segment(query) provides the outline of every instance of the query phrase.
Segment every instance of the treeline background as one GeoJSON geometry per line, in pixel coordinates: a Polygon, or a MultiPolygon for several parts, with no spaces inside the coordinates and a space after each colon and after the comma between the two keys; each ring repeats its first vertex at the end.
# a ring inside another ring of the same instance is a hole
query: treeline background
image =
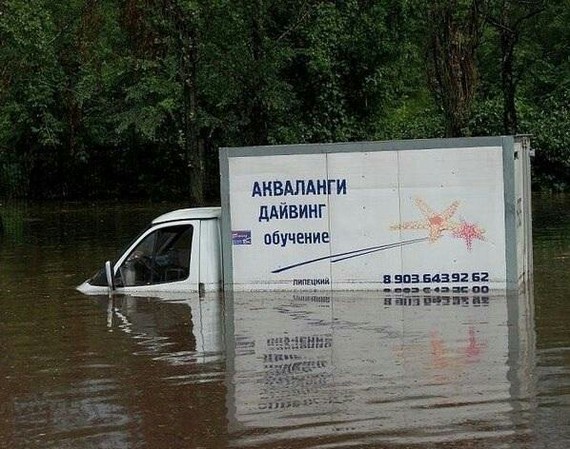
{"type": "Polygon", "coordinates": [[[570,184],[570,0],[429,0],[337,0],[0,0],[0,198],[61,199],[185,199],[196,205],[216,202],[218,195],[217,148],[227,146],[528,133],[537,152],[533,165],[535,189],[566,191],[570,184]]]}

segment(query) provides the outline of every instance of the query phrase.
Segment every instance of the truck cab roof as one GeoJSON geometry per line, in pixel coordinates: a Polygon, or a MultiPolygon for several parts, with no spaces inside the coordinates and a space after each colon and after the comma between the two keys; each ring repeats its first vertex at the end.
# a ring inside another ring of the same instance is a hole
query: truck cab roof
{"type": "Polygon", "coordinates": [[[152,221],[152,225],[173,221],[184,220],[192,220],[215,219],[220,217],[221,211],[221,207],[204,207],[200,208],[190,208],[180,209],[166,213],[156,218],[152,221]]]}

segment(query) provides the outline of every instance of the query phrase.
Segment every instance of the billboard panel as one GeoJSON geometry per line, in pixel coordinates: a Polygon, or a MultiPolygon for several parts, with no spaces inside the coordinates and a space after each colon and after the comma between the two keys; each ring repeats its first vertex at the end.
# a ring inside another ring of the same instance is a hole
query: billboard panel
{"type": "Polygon", "coordinates": [[[506,256],[508,239],[504,157],[505,149],[501,145],[391,149],[385,145],[370,143],[366,146],[320,147],[307,146],[277,147],[277,154],[260,153],[228,158],[228,189],[231,242],[229,277],[234,290],[369,290],[459,293],[482,293],[507,287],[508,273],[506,256]]]}

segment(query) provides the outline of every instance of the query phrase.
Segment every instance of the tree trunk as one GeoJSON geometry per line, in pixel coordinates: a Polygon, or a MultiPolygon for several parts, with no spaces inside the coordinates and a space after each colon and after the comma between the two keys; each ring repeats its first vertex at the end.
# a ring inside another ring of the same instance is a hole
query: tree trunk
{"type": "Polygon", "coordinates": [[[514,50],[516,43],[516,37],[510,29],[502,28],[500,33],[501,49],[502,56],[501,61],[502,84],[504,105],[503,110],[503,124],[505,133],[513,135],[517,133],[518,124],[515,100],[516,88],[516,84],[514,74],[514,50]]]}
{"type": "Polygon", "coordinates": [[[196,35],[195,30],[190,30],[183,26],[184,32],[180,33],[180,42],[182,54],[182,61],[181,74],[183,78],[184,112],[185,144],[186,157],[189,170],[190,196],[191,205],[199,206],[204,205],[204,180],[205,176],[204,161],[204,145],[198,140],[197,109],[196,73],[197,57],[196,35]]]}
{"type": "Polygon", "coordinates": [[[515,48],[524,30],[524,25],[526,21],[543,11],[545,6],[543,0],[530,0],[526,2],[517,2],[510,0],[504,0],[496,5],[495,15],[490,14],[487,19],[497,30],[500,42],[502,90],[503,96],[503,122],[504,132],[508,134],[516,134],[518,130],[518,120],[516,106],[516,92],[517,86],[515,60],[515,48]]]}
{"type": "Polygon", "coordinates": [[[251,50],[253,62],[255,67],[254,74],[251,84],[251,90],[252,100],[250,116],[250,136],[248,144],[255,145],[263,145],[268,143],[268,117],[267,110],[264,104],[264,94],[265,86],[263,68],[265,61],[265,36],[263,0],[255,0],[250,4],[251,24],[251,50]]]}
{"type": "Polygon", "coordinates": [[[470,4],[467,12],[463,18],[457,15],[458,8],[457,1],[438,0],[430,3],[428,7],[428,19],[431,27],[430,50],[432,72],[431,81],[432,88],[443,110],[445,121],[445,132],[447,137],[455,137],[469,135],[468,125],[471,106],[476,91],[477,77],[476,52],[479,44],[481,32],[481,17],[480,12],[481,0],[473,0],[470,4]]]}
{"type": "Polygon", "coordinates": [[[182,124],[184,136],[184,150],[189,176],[189,201],[194,206],[202,206],[204,202],[205,168],[204,159],[204,146],[199,140],[197,117],[197,81],[198,39],[196,25],[179,4],[177,0],[162,0],[166,13],[177,34],[175,37],[180,56],[179,77],[182,84],[183,103],[182,124]]]}

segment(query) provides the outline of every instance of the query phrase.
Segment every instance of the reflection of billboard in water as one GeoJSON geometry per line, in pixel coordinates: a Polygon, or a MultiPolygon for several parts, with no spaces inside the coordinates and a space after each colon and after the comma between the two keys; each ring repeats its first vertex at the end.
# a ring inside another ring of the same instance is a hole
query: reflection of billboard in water
{"type": "Polygon", "coordinates": [[[240,442],[245,445],[263,437],[263,432],[256,434],[259,429],[271,428],[272,437],[295,438],[337,435],[372,435],[381,440],[401,440],[407,443],[435,440],[460,439],[466,435],[484,437],[491,427],[494,435],[511,432],[514,428],[508,416],[518,395],[525,395],[530,387],[526,369],[530,347],[526,297],[444,296],[425,296],[407,297],[354,294],[316,295],[238,295],[234,295],[233,317],[230,313],[234,349],[229,348],[228,381],[228,397],[230,430],[246,435],[240,442]]]}

